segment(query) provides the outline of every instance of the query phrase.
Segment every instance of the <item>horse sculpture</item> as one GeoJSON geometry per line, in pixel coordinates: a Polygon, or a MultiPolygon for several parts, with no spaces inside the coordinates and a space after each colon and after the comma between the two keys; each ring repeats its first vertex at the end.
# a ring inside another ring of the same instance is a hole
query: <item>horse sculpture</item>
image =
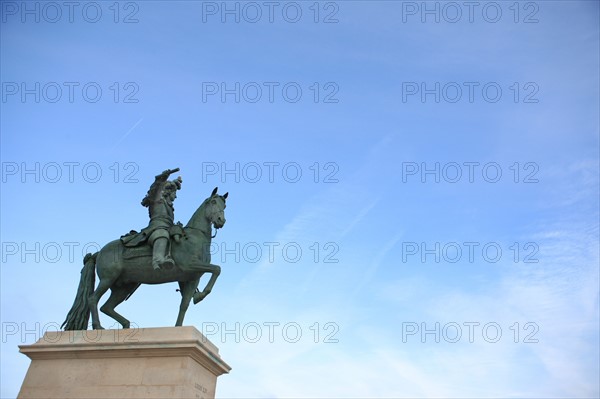
{"type": "Polygon", "coordinates": [[[225,223],[224,211],[228,194],[219,195],[215,187],[210,197],[205,200],[195,212],[183,230],[183,237],[176,241],[171,241],[171,255],[176,265],[170,269],[152,269],[152,249],[150,245],[127,249],[119,238],[105,245],[98,253],[85,255],[78,291],[73,305],[61,327],[67,330],[87,330],[90,314],[92,314],[92,329],[102,329],[98,312],[98,301],[109,288],[112,294],[100,310],[117,321],[125,328],[130,328],[130,321],[115,311],[115,307],[127,299],[142,284],[158,284],[178,281],[182,298],[175,326],[181,326],[190,302],[196,291],[201,277],[205,273],[210,273],[211,277],[204,290],[196,295],[194,303],[201,301],[210,293],[220,272],[220,266],[210,264],[210,247],[212,226],[219,230],[225,223]],[[96,272],[100,280],[98,285],[94,291],[96,272]]]}

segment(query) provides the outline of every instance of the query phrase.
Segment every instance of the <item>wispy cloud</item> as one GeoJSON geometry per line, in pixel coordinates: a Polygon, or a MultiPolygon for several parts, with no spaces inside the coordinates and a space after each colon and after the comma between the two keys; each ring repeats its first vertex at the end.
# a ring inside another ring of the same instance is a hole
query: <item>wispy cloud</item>
{"type": "Polygon", "coordinates": [[[143,120],[145,118],[141,118],[122,136],[121,136],[119,140],[113,145],[112,150],[115,150],[128,136],[143,120]]]}

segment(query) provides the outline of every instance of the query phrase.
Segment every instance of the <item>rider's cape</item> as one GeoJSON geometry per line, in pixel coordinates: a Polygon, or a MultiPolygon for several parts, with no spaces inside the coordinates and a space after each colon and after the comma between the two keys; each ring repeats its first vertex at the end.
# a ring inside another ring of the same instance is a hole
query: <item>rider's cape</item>
{"type": "Polygon", "coordinates": [[[146,243],[151,232],[146,231],[149,229],[145,228],[139,233],[132,229],[128,234],[121,236],[120,240],[125,247],[135,247],[146,243]]]}

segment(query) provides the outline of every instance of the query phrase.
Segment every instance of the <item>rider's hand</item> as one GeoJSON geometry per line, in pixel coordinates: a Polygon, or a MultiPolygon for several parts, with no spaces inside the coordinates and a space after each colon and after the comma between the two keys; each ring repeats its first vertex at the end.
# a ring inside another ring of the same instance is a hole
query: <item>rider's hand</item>
{"type": "Polygon", "coordinates": [[[176,168],[174,169],[168,169],[162,172],[160,175],[156,176],[157,177],[167,177],[172,174],[179,171],[180,169],[181,168],[176,168]]]}

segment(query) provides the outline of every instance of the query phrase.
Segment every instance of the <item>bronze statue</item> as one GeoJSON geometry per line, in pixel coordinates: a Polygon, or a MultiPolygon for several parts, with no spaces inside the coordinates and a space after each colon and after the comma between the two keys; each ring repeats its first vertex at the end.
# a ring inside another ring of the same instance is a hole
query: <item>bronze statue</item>
{"type": "Polygon", "coordinates": [[[138,235],[129,235],[124,241],[125,246],[136,246],[147,240],[153,248],[153,253],[152,264],[154,269],[160,269],[161,266],[171,268],[175,263],[167,250],[170,236],[169,231],[174,227],[174,211],[173,202],[176,198],[176,191],[180,189],[182,181],[180,176],[176,179],[172,181],[167,181],[168,176],[180,170],[178,168],[173,170],[167,170],[156,176],[154,181],[141,203],[143,206],[148,207],[150,222],[148,226],[138,235]]]}
{"type": "Polygon", "coordinates": [[[85,255],[78,291],[73,305],[61,327],[67,330],[87,330],[90,313],[92,317],[92,329],[102,329],[98,313],[98,301],[107,290],[111,289],[111,295],[100,310],[119,322],[125,328],[129,328],[130,322],[113,309],[129,297],[142,284],[157,284],[178,281],[182,298],[175,326],[181,326],[192,297],[195,304],[205,298],[211,291],[220,272],[220,266],[211,264],[210,249],[212,226],[219,230],[225,223],[224,211],[228,194],[219,195],[216,188],[195,212],[184,228],[180,223],[174,224],[173,202],[182,182],[181,177],[171,181],[167,181],[169,175],[178,171],[178,169],[167,170],[157,176],[141,204],[149,208],[150,220],[149,226],[138,233],[134,231],[105,245],[98,253],[85,255]],[[202,292],[197,289],[201,276],[205,273],[211,273],[211,278],[202,292]],[[100,280],[94,291],[96,272],[100,280]]]}

